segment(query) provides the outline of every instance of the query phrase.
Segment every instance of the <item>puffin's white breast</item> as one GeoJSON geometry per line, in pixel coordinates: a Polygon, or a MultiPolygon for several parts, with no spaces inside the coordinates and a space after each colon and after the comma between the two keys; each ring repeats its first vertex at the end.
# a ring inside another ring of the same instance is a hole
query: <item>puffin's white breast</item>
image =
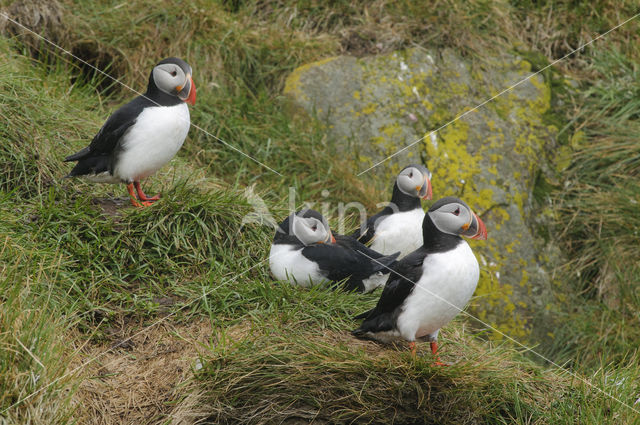
{"type": "Polygon", "coordinates": [[[153,174],[169,161],[180,149],[188,133],[190,125],[190,116],[186,102],[178,105],[167,107],[158,106],[145,108],[138,117],[135,124],[125,133],[122,143],[122,150],[119,154],[114,169],[114,176],[123,181],[129,182],[141,180],[153,174]]]}
{"type": "Polygon", "coordinates": [[[328,280],[321,274],[318,264],[307,259],[302,253],[302,248],[284,244],[272,244],[270,252],[269,262],[271,271],[275,278],[279,280],[287,280],[292,284],[308,287],[312,284],[317,284],[328,280]]]}
{"type": "Polygon", "coordinates": [[[425,214],[421,207],[410,211],[394,213],[383,219],[375,228],[375,235],[370,246],[372,249],[385,255],[389,255],[399,251],[401,252],[399,259],[414,251],[423,244],[422,231],[422,224],[425,214]]]}
{"type": "Polygon", "coordinates": [[[416,286],[405,301],[402,311],[398,317],[396,326],[401,336],[410,341],[434,333],[454,318],[465,306],[475,291],[479,277],[479,266],[470,246],[463,240],[455,249],[443,253],[431,254],[425,258],[422,269],[422,275],[418,281],[416,286]]]}

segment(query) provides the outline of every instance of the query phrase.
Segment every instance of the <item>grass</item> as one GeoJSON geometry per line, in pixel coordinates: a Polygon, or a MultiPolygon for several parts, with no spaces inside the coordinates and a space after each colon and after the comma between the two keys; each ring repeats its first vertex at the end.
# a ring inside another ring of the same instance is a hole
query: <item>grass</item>
{"type": "MultiPolygon", "coordinates": [[[[178,54],[192,63],[199,97],[191,121],[284,174],[280,177],[226,147],[213,137],[193,129],[177,159],[144,185],[147,193],[162,190],[163,200],[142,212],[128,207],[123,188],[60,179],[69,169],[61,158],[87,144],[111,110],[132,97],[131,93],[25,34],[0,42],[0,317],[0,422],[23,423],[130,423],[266,423],[283,422],[382,423],[599,424],[640,423],[637,413],[579,380],[505,344],[488,342],[461,318],[443,330],[442,358],[453,366],[435,369],[425,346],[415,360],[401,346],[395,349],[353,339],[347,332],[358,325],[351,317],[371,307],[378,295],[345,294],[323,288],[299,289],[271,281],[265,260],[273,230],[242,221],[252,208],[242,194],[253,185],[277,220],[285,215],[289,186],[296,189],[299,202],[356,199],[373,209],[388,183],[359,179],[311,117],[292,115],[289,104],[280,94],[285,77],[297,66],[341,53],[367,55],[418,45],[457,49],[475,61],[491,50],[514,49],[542,66],[635,13],[634,2],[533,2],[435,1],[429,8],[411,1],[300,1],[218,2],[205,0],[142,2],[64,0],[50,3],[42,29],[65,47],[141,91],[150,68],[161,57],[178,54]],[[73,375],[65,374],[98,354],[102,356],[73,375]],[[131,395],[143,391],[151,395],[143,401],[131,395]],[[40,393],[12,407],[17,401],[42,388],[40,393]]],[[[540,204],[550,203],[555,224],[546,229],[549,239],[561,243],[567,259],[557,272],[560,310],[553,312],[561,326],[538,349],[632,407],[639,396],[637,314],[640,298],[637,288],[638,170],[638,23],[632,23],[565,61],[548,77],[554,80],[552,123],[564,128],[561,143],[573,152],[568,169],[559,168],[557,186],[538,187],[536,198],[540,204]]],[[[31,8],[0,1],[15,14],[31,8]]]]}
{"type": "Polygon", "coordinates": [[[638,335],[635,328],[627,325],[637,320],[637,310],[640,294],[635,283],[640,272],[636,259],[640,253],[636,242],[640,226],[636,205],[640,196],[636,182],[640,175],[637,137],[640,103],[633,95],[637,90],[630,82],[638,73],[638,63],[616,50],[598,55],[591,66],[601,77],[599,82],[581,95],[581,108],[578,116],[579,130],[573,138],[576,150],[572,164],[568,171],[566,189],[556,195],[559,214],[559,224],[570,260],[565,266],[567,275],[572,275],[579,297],[570,297],[569,301],[582,300],[586,305],[561,332],[571,335],[572,344],[580,347],[583,362],[598,363],[603,350],[610,361],[618,360],[636,349],[638,335]]]}

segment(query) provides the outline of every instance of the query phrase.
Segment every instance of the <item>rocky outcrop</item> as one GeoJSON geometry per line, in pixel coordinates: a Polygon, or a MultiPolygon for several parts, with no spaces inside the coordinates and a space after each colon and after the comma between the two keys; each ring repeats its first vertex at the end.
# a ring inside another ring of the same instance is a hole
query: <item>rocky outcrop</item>
{"type": "Polygon", "coordinates": [[[538,337],[546,332],[535,318],[549,308],[551,285],[550,278],[544,267],[544,254],[535,247],[543,245],[532,233],[532,194],[538,172],[546,170],[546,154],[554,149],[556,128],[545,124],[544,115],[550,104],[550,89],[540,74],[522,82],[531,74],[531,65],[520,57],[509,55],[477,59],[470,63],[450,50],[438,51],[413,49],[384,56],[357,58],[342,56],[306,65],[295,70],[287,79],[285,91],[305,113],[314,116],[326,125],[327,132],[345,154],[352,155],[356,170],[365,170],[407,146],[413,145],[369,171],[379,176],[382,201],[387,197],[385,184],[408,162],[423,162],[432,170],[434,199],[451,194],[462,197],[487,223],[490,239],[486,242],[472,243],[481,263],[482,277],[471,307],[472,313],[513,337],[529,337],[535,327],[538,337]],[[501,92],[517,83],[511,90],[501,92]]]}

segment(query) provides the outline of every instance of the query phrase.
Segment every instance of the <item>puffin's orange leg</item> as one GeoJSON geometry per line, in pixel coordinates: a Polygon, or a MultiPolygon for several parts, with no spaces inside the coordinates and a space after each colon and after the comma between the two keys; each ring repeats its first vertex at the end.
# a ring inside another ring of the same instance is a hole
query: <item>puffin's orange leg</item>
{"type": "Polygon", "coordinates": [[[142,189],[139,181],[134,181],[134,185],[137,192],[138,196],[141,201],[147,201],[154,202],[160,199],[160,195],[159,194],[155,196],[151,197],[149,197],[144,193],[142,189]]]}
{"type": "Polygon", "coordinates": [[[133,188],[133,183],[129,183],[127,186],[127,190],[129,191],[129,196],[131,199],[131,203],[134,207],[139,208],[147,207],[152,204],[150,203],[152,202],[145,202],[143,201],[141,205],[139,201],[138,203],[138,198],[136,198],[136,193],[134,189],[133,188]]]}
{"type": "Polygon", "coordinates": [[[432,341],[430,344],[431,349],[432,353],[435,358],[435,360],[434,365],[439,366],[448,366],[447,364],[440,362],[439,356],[437,354],[438,346],[436,341],[432,341]]]}
{"type": "Polygon", "coordinates": [[[417,353],[417,350],[415,341],[411,341],[410,343],[409,341],[409,346],[411,353],[412,357],[415,358],[417,353]]]}

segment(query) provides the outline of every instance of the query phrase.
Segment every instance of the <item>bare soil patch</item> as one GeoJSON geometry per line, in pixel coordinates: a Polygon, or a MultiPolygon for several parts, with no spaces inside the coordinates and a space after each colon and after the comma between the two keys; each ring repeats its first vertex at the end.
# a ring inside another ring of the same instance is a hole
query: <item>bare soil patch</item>
{"type": "Polygon", "coordinates": [[[176,404],[187,395],[189,382],[192,375],[191,368],[198,364],[199,347],[208,341],[213,332],[210,323],[204,319],[187,324],[163,323],[146,330],[134,324],[125,324],[115,332],[111,341],[98,344],[88,344],[82,351],[83,355],[79,362],[84,362],[105,352],[111,350],[85,368],[85,378],[75,396],[78,409],[77,419],[80,423],[105,425],[118,424],[153,424],[164,423],[176,404]]]}

